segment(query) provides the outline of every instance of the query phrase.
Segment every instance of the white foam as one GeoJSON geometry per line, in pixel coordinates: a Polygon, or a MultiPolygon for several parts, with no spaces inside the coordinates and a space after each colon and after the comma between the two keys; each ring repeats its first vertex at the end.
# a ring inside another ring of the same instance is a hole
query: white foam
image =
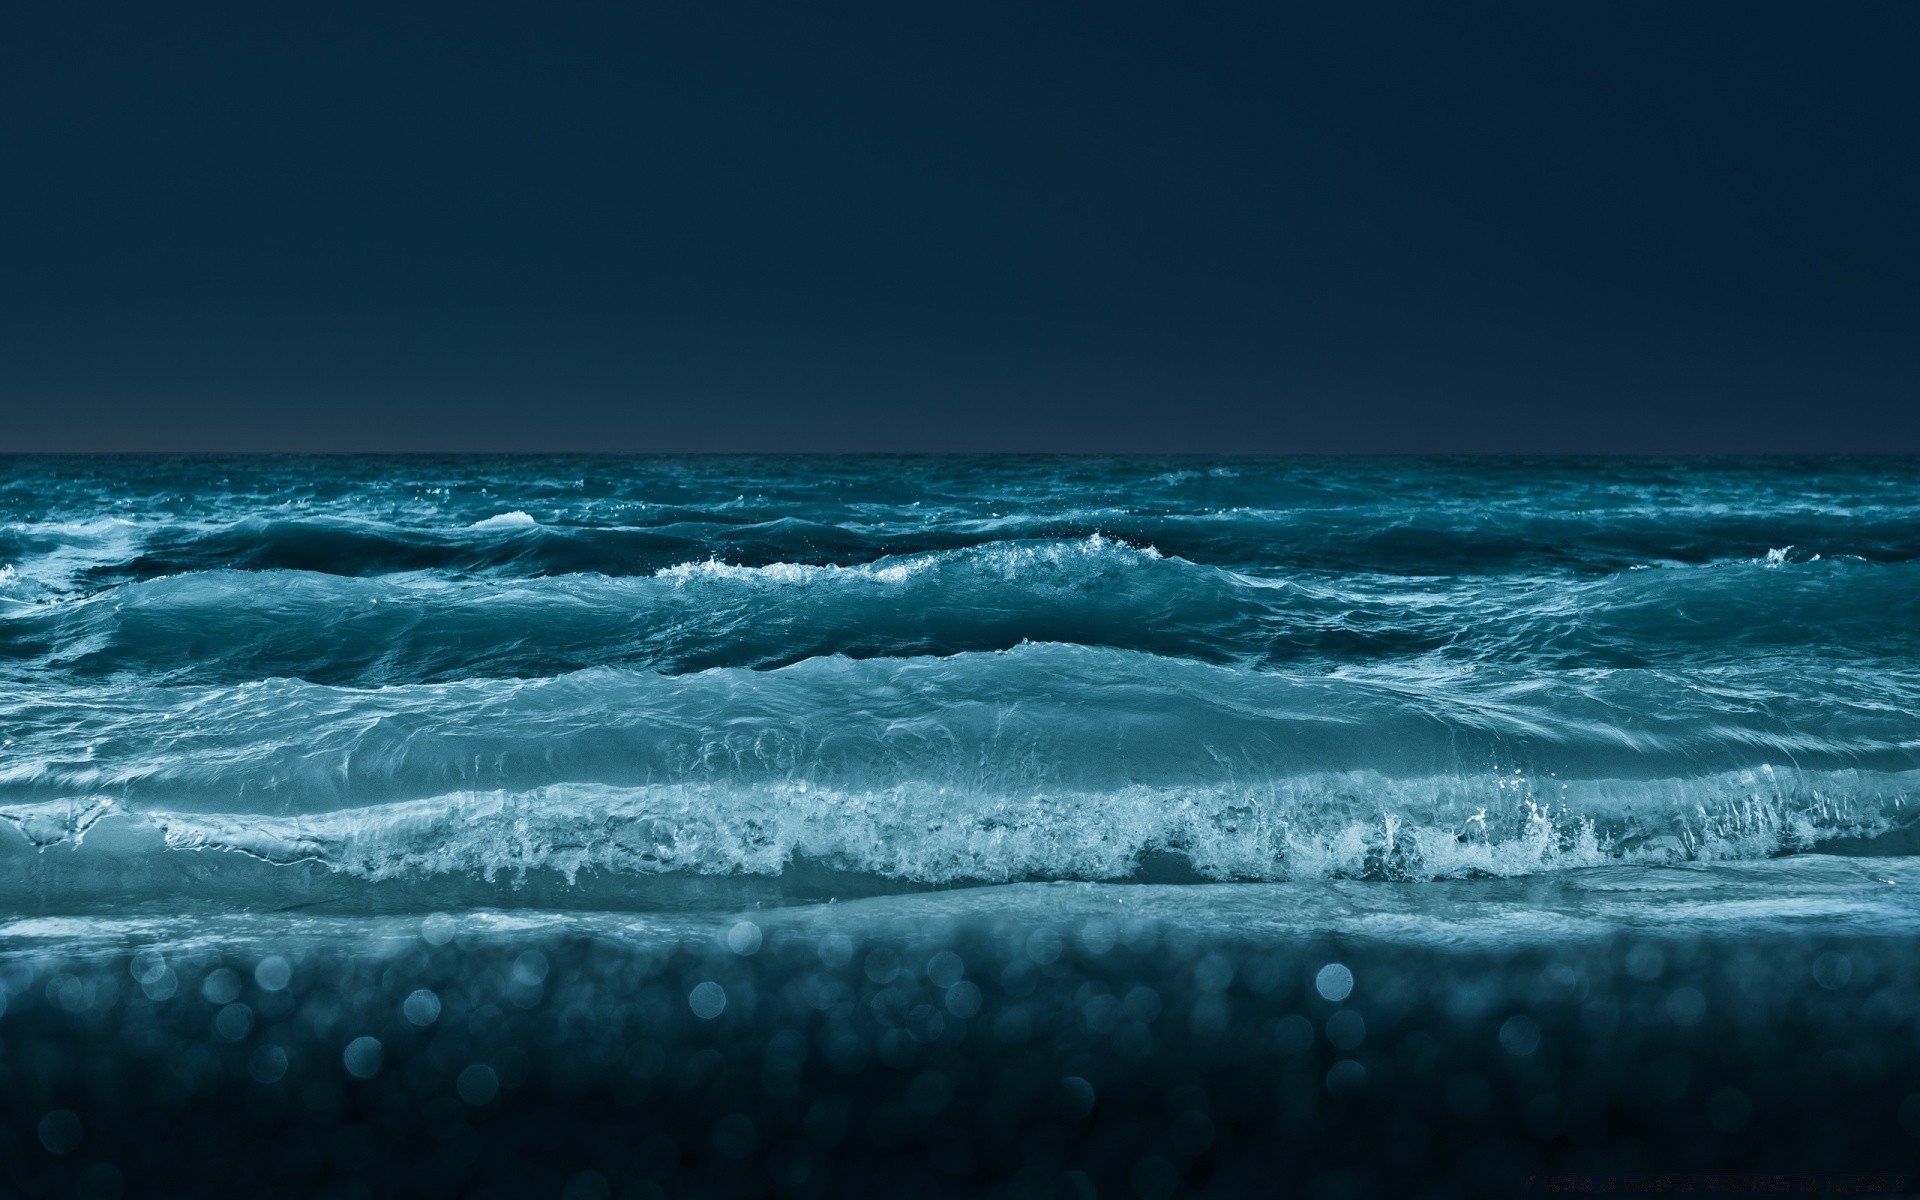
{"type": "Polygon", "coordinates": [[[1152,547],[1138,548],[1096,533],[1086,538],[1063,542],[1001,543],[962,550],[908,555],[851,565],[814,565],[779,562],[753,567],[730,564],[717,559],[673,565],[656,572],[656,577],[679,584],[718,581],[764,585],[794,585],[840,581],[901,584],[933,570],[976,568],[1005,580],[1014,580],[1037,570],[1066,568],[1101,560],[1114,562],[1159,560],[1162,555],[1152,547]]]}
{"type": "MultiPolygon", "coordinates": [[[[558,784],[522,792],[478,791],[303,815],[145,811],[134,819],[159,830],[172,851],[233,851],[274,864],[316,863],[332,871],[375,881],[453,875],[520,880],[532,871],[554,871],[573,882],[580,873],[777,876],[802,859],[857,874],[924,884],[1034,879],[1109,880],[1133,878],[1152,854],[1173,854],[1205,880],[1276,881],[1349,878],[1427,880],[1522,876],[1621,863],[1750,861],[1816,845],[1820,834],[1803,815],[1753,793],[1740,800],[1741,780],[1693,781],[1694,811],[1652,837],[1604,830],[1588,806],[1549,806],[1525,789],[1463,814],[1443,779],[1394,780],[1358,771],[1294,781],[1284,789],[1130,787],[1103,792],[1044,789],[981,794],[928,783],[862,790],[789,782],[755,786],[558,784]],[[1713,804],[1704,788],[1718,786],[1728,794],[1713,804]]],[[[35,847],[81,841],[89,828],[122,809],[98,797],[0,810],[35,847]]],[[[1646,786],[1618,780],[1618,793],[1649,799],[1646,786]]]]}
{"type": "Polygon", "coordinates": [[[721,581],[753,585],[791,585],[842,580],[857,582],[900,583],[936,565],[933,556],[916,556],[851,566],[798,564],[779,562],[756,567],[734,565],[716,559],[675,565],[656,572],[656,577],[680,585],[705,581],[721,581]]]}
{"type": "Polygon", "coordinates": [[[489,517],[475,523],[469,528],[482,529],[528,528],[537,526],[538,522],[528,513],[518,510],[515,510],[489,517]]]}

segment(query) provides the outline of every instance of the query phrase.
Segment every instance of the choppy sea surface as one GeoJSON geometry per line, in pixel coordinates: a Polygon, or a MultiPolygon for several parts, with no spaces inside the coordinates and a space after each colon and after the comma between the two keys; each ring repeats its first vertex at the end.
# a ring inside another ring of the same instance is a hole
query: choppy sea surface
{"type": "Polygon", "coordinates": [[[1608,1188],[1665,1171],[1810,1170],[1808,1188],[1894,1191],[1920,1144],[1913,996],[1920,854],[1920,461],[1909,459],[258,458],[0,458],[0,1072],[13,1188],[25,1194],[219,1194],[222,1180],[141,1147],[141,1112],[261,1112],[318,1191],[613,1195],[939,1191],[1162,1196],[1246,1192],[1286,1169],[1329,1194],[1608,1188]],[[1541,1065],[1561,1035],[1603,1060],[1683,1039],[1679,1083],[1541,1065]],[[537,1153],[513,1140],[565,1110],[575,1129],[631,1109],[623,1149],[537,1153]],[[1772,1109],[1762,1080],[1792,1065],[1752,1047],[1793,1029],[1821,1081],[1772,1109]],[[527,1070],[544,1045],[602,1065],[567,1083],[527,1070]],[[127,1080],[180,1075],[192,1085],[141,1105],[127,1080]],[[1233,1076],[1235,1062],[1304,1083],[1298,1096],[1233,1076]],[[1264,1158],[1275,1127],[1299,1135],[1280,1169],[1264,1158]],[[1471,1002],[1419,988],[1474,979],[1471,1002]],[[1844,1024],[1883,1041],[1822,1043],[1844,1024]],[[1614,1024],[1581,1025],[1608,994],[1614,1024]]]}

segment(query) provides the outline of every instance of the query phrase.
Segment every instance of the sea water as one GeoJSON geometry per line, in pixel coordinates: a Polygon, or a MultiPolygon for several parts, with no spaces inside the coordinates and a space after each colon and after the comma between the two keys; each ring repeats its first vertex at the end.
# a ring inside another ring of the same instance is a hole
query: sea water
{"type": "Polygon", "coordinates": [[[283,1174],[349,1194],[831,1194],[888,1190],[1164,1196],[1298,1183],[1332,1194],[1606,1188],[1787,1170],[1808,1187],[1896,1190],[1920,1146],[1920,953],[1920,469],[1915,459],[252,458],[0,459],[0,1091],[10,1186],[28,1194],[265,1191],[283,1174]]]}

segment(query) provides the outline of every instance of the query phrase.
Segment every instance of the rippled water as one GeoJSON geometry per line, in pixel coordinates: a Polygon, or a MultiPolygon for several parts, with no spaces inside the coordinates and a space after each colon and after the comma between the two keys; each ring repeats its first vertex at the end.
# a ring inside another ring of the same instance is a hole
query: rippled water
{"type": "Polygon", "coordinates": [[[716,893],[804,898],[964,883],[1064,880],[1424,880],[1906,849],[1920,777],[1920,469],[1912,460],[1424,460],[48,458],[9,460],[0,500],[0,819],[14,826],[0,898],[22,911],[103,911],[154,896],[422,908],[474,899],[619,909],[711,904],[716,893]]]}

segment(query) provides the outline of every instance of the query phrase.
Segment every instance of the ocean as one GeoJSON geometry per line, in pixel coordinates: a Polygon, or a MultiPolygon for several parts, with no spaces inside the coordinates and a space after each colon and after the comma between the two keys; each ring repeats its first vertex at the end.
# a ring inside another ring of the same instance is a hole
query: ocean
{"type": "Polygon", "coordinates": [[[0,1187],[24,1195],[970,1195],[1039,1196],[1911,1193],[1920,1182],[1920,460],[1905,458],[200,457],[0,458],[0,1187]]]}

